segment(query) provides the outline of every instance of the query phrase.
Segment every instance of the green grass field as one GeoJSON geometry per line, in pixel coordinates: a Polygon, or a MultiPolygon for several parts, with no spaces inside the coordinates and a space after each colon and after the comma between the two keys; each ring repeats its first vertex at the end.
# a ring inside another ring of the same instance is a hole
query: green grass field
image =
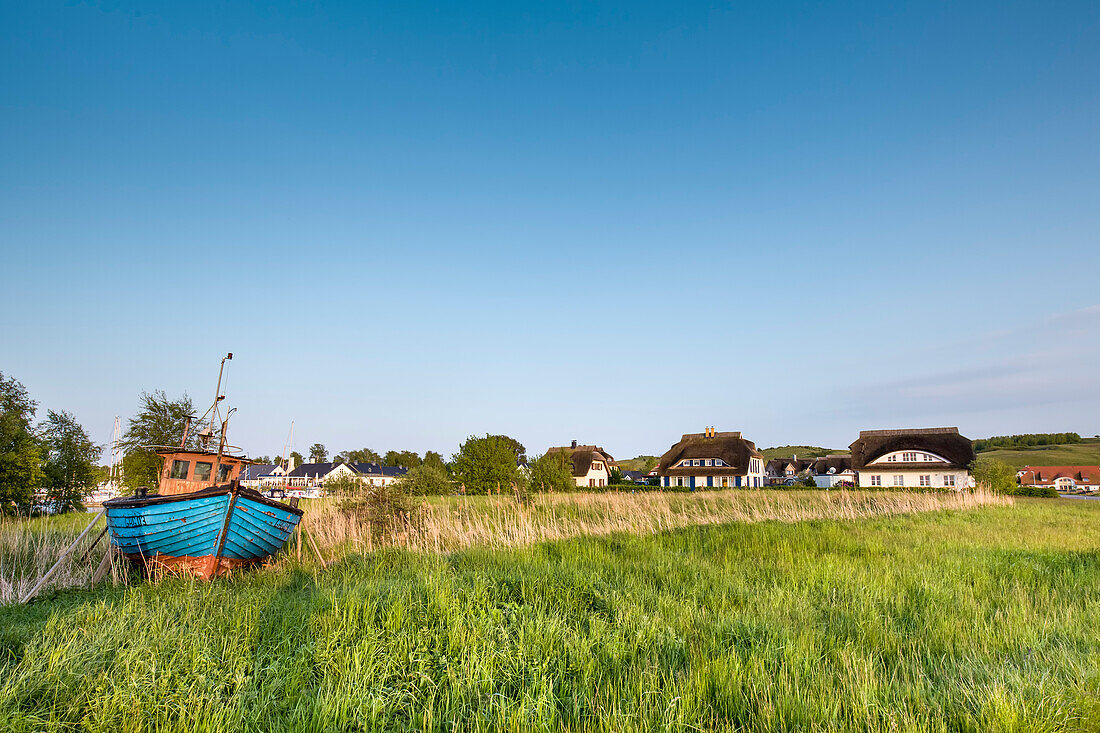
{"type": "Polygon", "coordinates": [[[391,551],[349,558],[322,572],[292,564],[207,584],[179,579],[102,590],[60,593],[30,606],[0,608],[0,730],[495,730],[876,730],[1052,731],[1100,729],[1100,501],[1019,499],[1015,505],[845,521],[768,522],[690,527],[652,535],[577,538],[518,548],[468,549],[446,554],[391,551]]]}
{"type": "Polygon", "coordinates": [[[804,459],[822,457],[829,455],[834,455],[849,454],[848,448],[838,449],[833,449],[816,446],[779,446],[760,450],[761,454],[767,461],[773,458],[788,458],[792,456],[797,456],[804,459]]]}
{"type": "Polygon", "coordinates": [[[984,451],[978,454],[978,458],[993,458],[1007,463],[1017,469],[1029,465],[1037,466],[1080,465],[1100,466],[1100,440],[1086,438],[1082,443],[1050,446],[1038,446],[984,451]]]}

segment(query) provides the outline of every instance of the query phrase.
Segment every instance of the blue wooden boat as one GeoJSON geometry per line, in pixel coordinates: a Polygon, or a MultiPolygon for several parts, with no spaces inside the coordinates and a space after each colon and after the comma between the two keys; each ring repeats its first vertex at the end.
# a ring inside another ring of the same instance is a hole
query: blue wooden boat
{"type": "Polygon", "coordinates": [[[232,569],[259,564],[282,548],[300,521],[303,512],[295,506],[266,498],[256,491],[242,488],[234,481],[229,485],[167,496],[121,497],[104,502],[111,543],[129,560],[146,568],[157,566],[194,573],[205,580],[232,569]]]}

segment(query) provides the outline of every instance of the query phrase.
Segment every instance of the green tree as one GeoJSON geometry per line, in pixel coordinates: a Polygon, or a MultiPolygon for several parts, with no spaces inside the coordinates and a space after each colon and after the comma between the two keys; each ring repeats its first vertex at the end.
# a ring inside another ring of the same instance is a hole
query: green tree
{"type": "Polygon", "coordinates": [[[306,462],[304,458],[300,453],[296,451],[292,451],[290,455],[290,460],[296,468],[301,465],[306,462]]]}
{"type": "Polygon", "coordinates": [[[100,456],[101,446],[94,443],[72,414],[64,411],[58,412],[50,410],[39,432],[46,455],[44,470],[49,499],[56,504],[58,511],[63,512],[83,509],[83,500],[95,484],[97,469],[96,462],[100,456]]]}
{"type": "Polygon", "coordinates": [[[971,467],[971,474],[977,486],[983,486],[995,492],[1009,494],[1015,493],[1017,488],[1015,470],[1008,464],[1000,460],[989,458],[978,458],[971,467]]]}
{"type": "Polygon", "coordinates": [[[33,493],[42,480],[42,455],[39,443],[32,431],[31,423],[36,411],[37,403],[30,399],[25,387],[13,378],[6,378],[0,372],[0,513],[28,512],[33,500],[33,493]]]}
{"type": "Polygon", "coordinates": [[[567,492],[575,491],[577,487],[573,478],[568,453],[557,451],[535,457],[529,464],[529,481],[532,491],[544,491],[567,492]]]}
{"type": "Polygon", "coordinates": [[[334,459],[339,462],[352,463],[376,463],[381,464],[381,458],[377,452],[368,448],[364,448],[357,450],[346,450],[339,453],[334,459]]]}
{"type": "Polygon", "coordinates": [[[654,456],[646,456],[642,466],[640,470],[644,475],[656,468],[658,464],[658,459],[654,456]]]}
{"type": "Polygon", "coordinates": [[[627,483],[624,478],[622,470],[616,466],[612,466],[609,471],[608,485],[621,485],[627,483]]]}
{"type": "MultiPolygon", "coordinates": [[[[157,390],[151,393],[142,392],[139,412],[129,419],[128,427],[120,442],[124,452],[123,465],[123,484],[131,489],[144,486],[154,489],[158,487],[163,458],[149,449],[155,446],[179,446],[189,419],[193,416],[194,408],[190,397],[185,394],[177,400],[169,400],[163,390],[157,390]]],[[[193,449],[198,447],[196,432],[190,429],[184,447],[193,449]]]]}
{"type": "Polygon", "coordinates": [[[321,463],[326,462],[328,454],[326,447],[322,444],[316,443],[310,447],[310,462],[317,463],[321,463]]]}
{"type": "Polygon", "coordinates": [[[433,451],[426,451],[423,458],[422,465],[431,466],[437,468],[447,474],[447,466],[441,454],[433,451]]]}
{"type": "Polygon", "coordinates": [[[402,477],[396,483],[405,494],[416,496],[448,495],[454,492],[454,485],[443,468],[433,464],[424,463],[419,466],[413,467],[402,477]]]}
{"type": "Polygon", "coordinates": [[[487,435],[483,437],[470,436],[461,446],[458,453],[453,456],[452,465],[456,481],[465,488],[466,494],[486,494],[491,491],[510,490],[512,483],[523,483],[523,478],[518,469],[516,446],[522,451],[523,447],[516,441],[506,436],[494,435],[487,435]]]}
{"type": "Polygon", "coordinates": [[[409,468],[414,468],[422,463],[421,459],[417,453],[413,451],[400,451],[389,450],[382,459],[382,465],[391,467],[402,466],[409,468]]]}

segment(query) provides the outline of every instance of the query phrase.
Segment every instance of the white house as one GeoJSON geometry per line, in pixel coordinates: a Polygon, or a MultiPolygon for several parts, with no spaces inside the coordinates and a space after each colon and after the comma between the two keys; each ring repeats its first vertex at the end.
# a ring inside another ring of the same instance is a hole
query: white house
{"type": "Polygon", "coordinates": [[[816,485],[821,488],[829,488],[839,486],[855,486],[858,482],[858,476],[852,466],[852,457],[848,455],[837,455],[831,454],[813,461],[813,474],[816,485]]]}
{"type": "Polygon", "coordinates": [[[714,428],[708,428],[701,434],[686,434],[662,456],[657,470],[661,485],[665,487],[706,488],[758,488],[764,486],[765,460],[755,447],[754,443],[743,438],[740,432],[715,432],[714,428]]]}
{"type": "Polygon", "coordinates": [[[604,487],[608,485],[611,471],[614,461],[611,455],[596,445],[579,445],[575,439],[569,447],[552,447],[547,450],[547,454],[556,453],[566,453],[571,469],[573,478],[576,486],[593,488],[604,487]]]}
{"type": "Polygon", "coordinates": [[[1100,467],[1094,466],[1026,466],[1017,473],[1017,481],[1021,486],[1030,487],[1053,488],[1062,493],[1079,493],[1083,492],[1092,493],[1100,490],[1100,467]]]}
{"type": "Polygon", "coordinates": [[[404,467],[382,466],[376,463],[325,463],[305,463],[286,474],[285,479],[279,482],[294,490],[301,490],[311,494],[319,494],[327,482],[340,477],[354,478],[364,485],[380,486],[391,484],[406,474],[408,470],[404,467]]]}
{"type": "Polygon", "coordinates": [[[961,489],[971,487],[969,468],[976,457],[970,440],[960,435],[956,427],[861,431],[859,438],[851,444],[852,468],[858,473],[858,485],[862,487],[961,489]]]}

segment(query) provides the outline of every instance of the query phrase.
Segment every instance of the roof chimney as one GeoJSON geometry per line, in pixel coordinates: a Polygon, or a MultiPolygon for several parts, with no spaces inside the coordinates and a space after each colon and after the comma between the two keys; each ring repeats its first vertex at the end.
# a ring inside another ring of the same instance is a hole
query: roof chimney
{"type": "Polygon", "coordinates": [[[571,443],[571,447],[575,449],[577,446],[577,440],[573,439],[571,443]]]}

